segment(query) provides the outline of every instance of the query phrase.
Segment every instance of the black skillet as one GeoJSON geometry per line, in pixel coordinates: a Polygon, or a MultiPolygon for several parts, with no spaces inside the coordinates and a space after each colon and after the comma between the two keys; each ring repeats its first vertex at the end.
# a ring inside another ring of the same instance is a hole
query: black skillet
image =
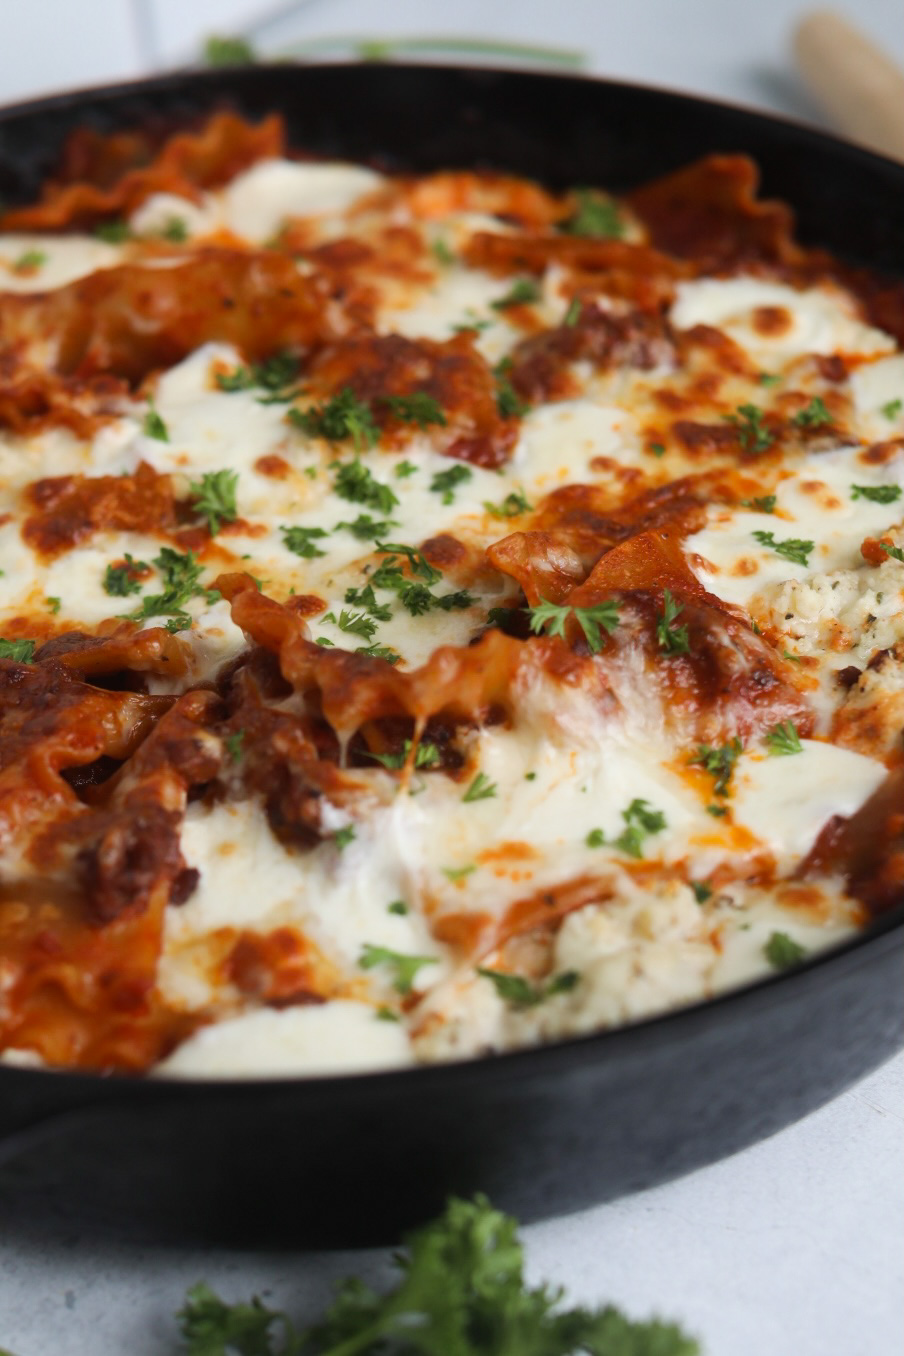
{"type": "MultiPolygon", "coordinates": [[[[572,1210],[668,1179],[743,1148],[818,1108],[893,1053],[904,1033],[904,902],[867,933],[800,968],[704,1004],[608,1033],[465,1064],[365,1076],[253,1082],[183,1083],[0,1069],[0,1237],[67,1225],[124,1239],[318,1245],[385,1241],[438,1209],[447,1193],[481,1191],[526,1219],[572,1210]]],[[[8,201],[33,197],[70,129],[86,124],[107,131],[152,121],[179,122],[226,103],[253,117],[279,109],[295,147],[411,171],[484,165],[535,177],[554,186],[588,183],[626,189],[715,150],[749,152],[762,166],[764,191],[795,206],[801,240],[893,274],[904,271],[904,168],[804,127],[682,95],[595,80],[455,68],[338,65],[187,73],[120,87],[65,95],[0,112],[0,194],[8,201]]]]}

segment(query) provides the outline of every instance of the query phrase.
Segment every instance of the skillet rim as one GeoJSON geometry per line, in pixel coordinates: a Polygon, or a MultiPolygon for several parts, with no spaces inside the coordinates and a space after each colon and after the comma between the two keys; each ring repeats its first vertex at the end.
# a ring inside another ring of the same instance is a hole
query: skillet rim
{"type": "MultiPolygon", "coordinates": [[[[551,1042],[461,1059],[380,1070],[310,1076],[184,1078],[176,1076],[48,1068],[31,1068],[0,1062],[0,1079],[22,1083],[40,1080],[42,1087],[136,1097],[173,1096],[176,1088],[195,1098],[264,1089],[275,1094],[306,1089],[312,1094],[354,1095],[356,1089],[378,1087],[381,1094],[394,1083],[411,1085],[415,1077],[424,1092],[435,1077],[450,1085],[464,1077],[519,1079],[527,1066],[558,1060],[563,1071],[605,1057],[607,1050],[631,1056],[631,1047],[666,1033],[659,1044],[679,1041],[701,1023],[708,1024],[707,1015],[749,1003],[755,1011],[761,1002],[785,1004],[796,1000],[802,987],[869,963],[897,946],[904,949],[904,899],[850,938],[814,954],[798,966],[752,980],[708,998],[615,1026],[551,1042]]],[[[323,70],[341,73],[363,68],[385,71],[388,79],[395,70],[535,83],[598,85],[613,93],[661,99],[768,127],[775,133],[787,128],[796,139],[818,144],[829,154],[898,175],[904,190],[904,164],[805,121],[733,102],[643,82],[617,80],[594,74],[450,63],[407,61],[380,62],[287,60],[207,69],[187,67],[152,76],[86,86],[0,106],[0,135],[7,124],[50,113],[77,112],[78,106],[186,89],[187,93],[209,86],[212,106],[229,97],[228,82],[294,71],[323,70]]],[[[541,1076],[547,1069],[526,1070],[541,1076]]]]}

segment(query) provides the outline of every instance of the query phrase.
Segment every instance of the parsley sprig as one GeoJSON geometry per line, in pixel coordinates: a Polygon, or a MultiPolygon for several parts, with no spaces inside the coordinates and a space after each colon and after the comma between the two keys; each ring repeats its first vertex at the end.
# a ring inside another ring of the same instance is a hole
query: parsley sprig
{"type": "Polygon", "coordinates": [[[128,615],[131,620],[143,620],[157,616],[170,616],[177,625],[168,624],[168,629],[183,629],[191,624],[191,619],[184,607],[190,599],[206,592],[198,582],[203,570],[192,551],[183,554],[169,547],[163,547],[152,563],[162,576],[163,593],[143,596],[140,607],[128,615]]]}
{"type": "Polygon", "coordinates": [[[644,798],[635,798],[621,814],[626,826],[619,836],[611,840],[607,839],[602,829],[592,829],[585,839],[587,846],[594,848],[610,845],[635,858],[642,859],[645,839],[662,831],[666,826],[666,819],[663,812],[653,809],[644,798]]]}
{"type": "Polygon", "coordinates": [[[106,567],[103,583],[104,590],[109,596],[124,597],[141,592],[142,585],[139,574],[150,569],[146,562],[134,560],[130,553],[125,553],[122,564],[111,564],[106,567]]]}
{"type": "Polygon", "coordinates": [[[367,943],[364,947],[358,963],[361,968],[367,970],[383,964],[390,966],[395,972],[393,987],[398,993],[405,995],[411,992],[416,975],[424,966],[438,963],[438,958],[429,956],[409,955],[397,952],[384,947],[367,943]]]}
{"type": "Polygon", "coordinates": [[[813,397],[806,407],[797,412],[791,419],[791,423],[797,428],[813,428],[833,424],[835,419],[820,397],[813,397]]]}
{"type": "Polygon", "coordinates": [[[344,1280],[326,1314],[313,1329],[298,1332],[284,1313],[268,1309],[260,1299],[229,1306],[204,1284],[191,1288],[178,1320],[188,1356],[223,1356],[227,1350],[252,1356],[362,1356],[379,1351],[396,1356],[606,1356],[699,1356],[699,1345],[674,1324],[656,1320],[634,1323],[612,1306],[594,1310],[563,1307],[563,1292],[544,1285],[530,1289],[525,1282],[523,1249],[514,1219],[495,1210],[480,1194],[471,1201],[451,1198],[438,1219],[406,1237],[403,1251],[393,1258],[398,1283],[384,1295],[355,1278],[344,1280]]]}
{"type": "Polygon", "coordinates": [[[315,540],[323,539],[328,535],[326,531],[319,527],[293,526],[280,525],[280,530],[283,536],[283,543],[289,551],[304,559],[312,559],[325,556],[325,552],[315,545],[315,540]]]}
{"type": "Polygon", "coordinates": [[[516,1008],[528,1008],[536,1006],[550,998],[559,994],[571,991],[579,981],[579,974],[575,971],[566,971],[553,976],[543,984],[535,985],[522,976],[478,966],[477,973],[492,982],[500,998],[516,1008]]]}
{"type": "Polygon", "coordinates": [[[357,397],[350,387],[345,387],[324,404],[314,405],[305,410],[289,409],[288,416],[290,422],[309,436],[321,437],[332,443],[351,438],[357,453],[372,447],[377,443],[380,431],[369,405],[357,397]]]}
{"type": "Polygon", "coordinates": [[[807,567],[809,554],[814,550],[815,544],[812,540],[794,539],[787,539],[777,542],[772,531],[756,530],[751,534],[759,543],[775,551],[775,553],[793,562],[807,567]]]}
{"type": "Polygon", "coordinates": [[[499,504],[495,504],[490,501],[483,501],[483,508],[494,517],[498,519],[510,519],[532,511],[532,506],[521,489],[511,491],[499,504]]]}
{"type": "Polygon", "coordinates": [[[851,498],[855,500],[860,498],[881,504],[888,504],[896,501],[901,497],[902,491],[900,486],[894,485],[866,486],[851,484],[851,498]]]}
{"type": "Polygon", "coordinates": [[[592,654],[599,653],[603,645],[602,630],[612,635],[619,623],[618,605],[611,599],[588,607],[557,605],[541,598],[540,603],[529,609],[531,630],[539,635],[545,628],[547,635],[565,637],[565,622],[571,614],[580,626],[592,654]]]}
{"type": "MultiPolygon", "coordinates": [[[[407,761],[412,747],[412,742],[409,738],[403,741],[402,748],[394,753],[383,754],[368,752],[367,756],[382,764],[387,770],[397,770],[402,768],[407,761]]],[[[440,751],[437,745],[431,742],[420,742],[417,747],[414,760],[414,769],[420,770],[438,766],[441,757],[440,751]]]]}
{"type": "Polygon", "coordinates": [[[764,947],[764,955],[774,969],[781,970],[792,968],[802,962],[806,955],[806,949],[785,933],[780,931],[773,931],[764,947]]]}
{"type": "Polygon", "coordinates": [[[216,536],[224,523],[234,522],[238,516],[236,496],[238,481],[238,473],[227,468],[203,474],[200,482],[195,482],[190,485],[190,494],[194,511],[200,516],[206,518],[210,537],[216,536]]]}
{"type": "Polygon", "coordinates": [[[350,502],[359,503],[385,514],[390,513],[400,502],[390,487],[375,479],[368,468],[357,458],[353,461],[339,464],[334,482],[335,493],[350,502]]]}
{"type": "Polygon", "coordinates": [[[469,608],[474,602],[472,595],[465,590],[439,595],[432,592],[432,587],[442,581],[443,573],[431,565],[419,550],[401,543],[377,542],[374,549],[388,556],[371,575],[369,589],[382,588],[395,592],[403,606],[414,617],[435,609],[447,611],[469,608]],[[401,567],[404,559],[414,578],[405,574],[401,567]]]}
{"type": "Polygon", "coordinates": [[[498,790],[497,784],[493,782],[482,772],[478,772],[462,797],[463,803],[470,803],[496,797],[498,790]]]}
{"type": "Polygon", "coordinates": [[[8,639],[0,636],[0,658],[7,659],[17,663],[32,664],[37,642],[30,639],[8,639]]]}
{"type": "Polygon", "coordinates": [[[713,795],[724,797],[730,794],[730,782],[735,763],[742,751],[741,739],[735,737],[722,746],[700,745],[695,755],[688,759],[689,765],[699,765],[714,777],[713,795]]]}
{"type": "Polygon", "coordinates": [[[765,741],[769,754],[775,756],[787,756],[804,752],[802,746],[797,729],[793,722],[789,720],[779,724],[765,736],[765,741]]]}
{"type": "Polygon", "coordinates": [[[668,653],[688,653],[690,649],[688,625],[675,625],[676,619],[683,610],[684,605],[677,602],[667,587],[663,593],[663,612],[658,616],[656,632],[659,647],[668,653]]]}
{"type": "Polygon", "coordinates": [[[741,446],[745,452],[759,454],[769,449],[775,443],[775,434],[763,424],[764,412],[760,407],[747,403],[738,406],[734,413],[722,416],[723,420],[736,428],[741,446]]]}
{"type": "Polygon", "coordinates": [[[572,216],[563,223],[562,230],[569,234],[591,238],[619,238],[623,236],[625,228],[617,205],[611,197],[591,188],[578,188],[574,190],[578,205],[572,216]]]}
{"type": "Polygon", "coordinates": [[[229,373],[216,373],[216,384],[220,390],[230,393],[257,388],[262,388],[270,394],[259,403],[283,403],[294,398],[298,393],[297,385],[300,369],[299,359],[291,352],[278,352],[263,362],[237,367],[229,373]]]}
{"type": "Polygon", "coordinates": [[[385,396],[380,399],[395,417],[404,423],[414,423],[422,430],[431,425],[447,426],[447,419],[437,400],[426,392],[418,391],[407,394],[385,396]]]}
{"type": "Polygon", "coordinates": [[[458,463],[447,469],[434,475],[430,485],[430,491],[441,495],[441,502],[445,505],[453,504],[455,491],[459,486],[472,479],[473,473],[470,467],[458,463]]]}
{"type": "Polygon", "coordinates": [[[536,281],[530,278],[523,278],[515,281],[507,293],[491,303],[492,309],[502,311],[514,306],[536,302],[541,297],[541,291],[536,281]]]}

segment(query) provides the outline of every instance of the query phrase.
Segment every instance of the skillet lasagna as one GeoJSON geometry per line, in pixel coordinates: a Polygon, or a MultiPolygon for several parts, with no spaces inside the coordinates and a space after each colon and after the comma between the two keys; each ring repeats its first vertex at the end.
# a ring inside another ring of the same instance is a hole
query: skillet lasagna
{"type": "Polygon", "coordinates": [[[288,154],[278,117],[253,126],[227,112],[179,135],[76,133],[38,203],[7,210],[0,223],[0,1047],[11,1064],[195,1076],[357,1071],[464,1057],[585,1033],[706,998],[839,943],[904,891],[904,368],[902,288],[794,243],[788,208],[755,198],[756,170],[744,157],[716,156],[618,198],[592,187],[555,192],[504,174],[452,171],[407,178],[288,154]]]}

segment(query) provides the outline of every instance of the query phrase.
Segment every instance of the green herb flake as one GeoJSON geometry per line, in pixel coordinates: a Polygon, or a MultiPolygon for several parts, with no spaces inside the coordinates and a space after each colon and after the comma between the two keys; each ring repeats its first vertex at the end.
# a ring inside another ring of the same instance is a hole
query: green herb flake
{"type": "Polygon", "coordinates": [[[500,504],[494,504],[489,501],[483,501],[483,508],[494,517],[500,519],[510,519],[531,511],[532,507],[521,489],[510,492],[500,504]]]}
{"type": "Polygon", "coordinates": [[[113,220],[97,224],[92,230],[95,237],[107,243],[114,244],[121,244],[133,238],[133,233],[127,222],[120,220],[113,220]]]}
{"type": "Polygon", "coordinates": [[[142,422],[142,431],[144,435],[153,439],[164,442],[169,442],[169,432],[166,424],[154,405],[153,400],[149,400],[148,407],[142,422]]]}
{"type": "Polygon", "coordinates": [[[332,840],[338,850],[342,851],[356,838],[356,832],[354,824],[350,824],[337,830],[332,836],[332,840]]]}
{"type": "Polygon", "coordinates": [[[377,1008],[375,1013],[377,1020],[396,1023],[401,1021],[399,1014],[384,1004],[377,1008]]]}
{"type": "Polygon", "coordinates": [[[394,527],[398,526],[398,522],[388,519],[374,519],[370,514],[360,514],[355,521],[342,521],[335,524],[334,530],[347,530],[359,540],[366,541],[373,541],[385,536],[394,527]]]}
{"type": "Polygon", "coordinates": [[[169,547],[164,547],[152,563],[161,574],[164,587],[162,594],[144,596],[138,609],[129,615],[130,619],[141,620],[156,616],[171,615],[180,621],[183,629],[191,623],[191,618],[184,612],[185,605],[190,599],[204,592],[198,582],[203,570],[192,551],[182,554],[169,547]]]}
{"type": "Polygon", "coordinates": [[[504,418],[521,417],[528,413],[531,407],[528,403],[520,398],[508,378],[504,376],[497,376],[496,385],[496,393],[497,409],[500,416],[504,418]]]}
{"type": "Polygon", "coordinates": [[[478,772],[462,797],[463,803],[470,803],[496,797],[498,790],[497,784],[493,782],[482,772],[478,772]]]}
{"type": "Polygon", "coordinates": [[[532,278],[517,279],[506,294],[490,304],[496,311],[502,311],[514,306],[533,303],[540,299],[541,293],[539,286],[532,278]]]}
{"type": "Polygon", "coordinates": [[[54,615],[58,614],[61,608],[62,604],[61,598],[57,596],[47,596],[45,599],[45,604],[49,612],[54,615]]]}
{"type": "Polygon", "coordinates": [[[884,404],[880,407],[880,411],[887,420],[891,421],[897,418],[901,413],[904,406],[904,401],[900,398],[896,398],[884,404]]]}
{"type": "Polygon", "coordinates": [[[238,481],[238,473],[227,468],[203,474],[200,482],[195,482],[190,485],[190,495],[195,513],[206,519],[210,537],[216,537],[224,523],[234,522],[238,516],[236,497],[238,481]]]}
{"type": "Polygon", "coordinates": [[[802,746],[797,729],[793,722],[789,720],[779,724],[765,736],[765,741],[769,754],[775,756],[787,756],[804,752],[802,746]]]}
{"type": "Polygon", "coordinates": [[[793,562],[805,567],[808,565],[808,558],[816,546],[812,540],[794,539],[787,539],[777,542],[772,531],[755,530],[752,535],[759,543],[775,551],[775,553],[793,562]]]}
{"type": "Polygon", "coordinates": [[[775,436],[770,429],[763,424],[764,413],[761,408],[749,403],[738,406],[734,413],[722,416],[723,420],[737,428],[741,448],[748,453],[759,454],[769,449],[775,443],[775,436]]]}
{"type": "Polygon", "coordinates": [[[441,264],[445,266],[453,265],[456,261],[456,256],[451,249],[446,241],[441,237],[437,237],[431,244],[430,248],[435,259],[441,264]]]}
{"type": "Polygon", "coordinates": [[[453,504],[456,488],[473,478],[473,473],[470,467],[458,463],[446,470],[435,474],[432,479],[430,486],[430,491],[441,495],[441,503],[448,505],[453,504]]]}
{"type": "Polygon", "coordinates": [[[359,503],[384,514],[388,514],[399,505],[399,500],[390,487],[375,479],[369,469],[359,459],[339,465],[334,482],[334,490],[342,498],[354,503],[359,503]]]}
{"type": "Polygon", "coordinates": [[[902,491],[900,486],[896,485],[866,486],[851,484],[851,496],[853,500],[864,499],[881,504],[887,504],[895,502],[901,497],[902,491]]]}
{"type": "Polygon", "coordinates": [[[34,249],[29,249],[22,253],[15,261],[12,266],[14,272],[22,274],[28,274],[42,267],[47,261],[48,257],[45,251],[34,249]]]}
{"type": "Polygon", "coordinates": [[[351,438],[356,451],[360,452],[376,445],[380,431],[369,405],[359,399],[349,387],[345,387],[324,404],[312,406],[304,411],[294,408],[288,411],[288,420],[309,436],[321,437],[332,443],[351,438]]]}
{"type": "Polygon", "coordinates": [[[283,544],[291,552],[304,559],[312,559],[325,556],[325,552],[315,545],[315,540],[323,539],[328,535],[326,531],[319,527],[290,526],[280,525],[280,531],[283,536],[283,544]]]}
{"type": "Polygon", "coordinates": [[[408,906],[403,900],[399,899],[391,902],[387,907],[387,911],[391,914],[401,916],[407,915],[409,911],[408,906]]]}
{"type": "Polygon", "coordinates": [[[722,797],[729,795],[730,781],[735,764],[742,751],[741,739],[735,737],[722,746],[700,745],[695,755],[688,759],[688,765],[699,765],[714,778],[713,794],[722,797]]]}
{"type": "Polygon", "coordinates": [[[616,203],[611,197],[591,188],[576,188],[574,192],[577,200],[577,208],[571,217],[561,227],[566,233],[583,237],[603,239],[621,238],[624,234],[625,226],[616,203]]]}
{"type": "Polygon", "coordinates": [[[577,325],[582,313],[582,302],[580,298],[574,297],[570,301],[563,320],[563,326],[567,328],[571,328],[577,325]]]}
{"type": "Polygon", "coordinates": [[[777,495],[770,495],[743,500],[741,502],[743,506],[768,514],[773,514],[777,500],[777,495]]]}
{"type": "MultiPolygon", "coordinates": [[[[368,752],[367,756],[373,759],[389,770],[395,770],[400,769],[407,763],[412,746],[412,740],[406,739],[398,752],[383,754],[368,752]]],[[[436,766],[442,761],[438,746],[430,742],[420,742],[417,747],[414,762],[415,769],[419,770],[436,766]]]]}
{"type": "Polygon", "coordinates": [[[594,655],[602,649],[602,630],[612,635],[619,623],[618,605],[612,599],[586,607],[573,607],[553,604],[541,598],[539,604],[529,609],[531,630],[537,635],[546,629],[547,635],[565,637],[565,621],[571,613],[583,632],[589,648],[594,655]]]}
{"type": "Polygon", "coordinates": [[[760,371],[757,378],[760,385],[764,387],[771,387],[781,383],[783,379],[782,375],[760,371]]]}
{"type": "Polygon", "coordinates": [[[689,633],[687,625],[676,626],[675,621],[683,609],[683,604],[677,603],[670,591],[666,588],[663,593],[663,612],[658,616],[656,632],[659,647],[667,653],[674,654],[690,653],[689,633]]]}
{"type": "Polygon", "coordinates": [[[32,664],[37,642],[30,639],[9,639],[0,637],[0,658],[23,664],[32,664]]]}
{"type": "Polygon", "coordinates": [[[666,449],[665,445],[659,442],[654,442],[650,444],[649,450],[656,458],[661,458],[665,455],[666,449]]]}
{"type": "Polygon", "coordinates": [[[782,931],[773,931],[763,949],[765,957],[773,968],[779,971],[795,967],[801,963],[806,957],[806,949],[782,931]]]}
{"type": "Polygon", "coordinates": [[[455,868],[449,867],[442,868],[443,873],[450,881],[454,883],[465,879],[477,869],[475,864],[469,864],[462,867],[455,868]]]}
{"type": "Polygon", "coordinates": [[[426,392],[414,392],[404,395],[380,397],[381,402],[387,406],[395,418],[403,422],[416,424],[422,430],[431,425],[447,426],[447,419],[439,403],[426,392]]]}
{"type": "Polygon", "coordinates": [[[237,763],[241,761],[244,756],[244,748],[245,730],[239,730],[226,736],[224,740],[224,745],[230,758],[233,763],[237,763]]]}
{"type": "Polygon", "coordinates": [[[135,561],[129,553],[125,553],[122,564],[110,564],[106,568],[102,587],[109,596],[124,597],[141,592],[142,583],[137,575],[150,569],[145,561],[135,561]]]}
{"type": "Polygon", "coordinates": [[[337,619],[335,612],[327,612],[321,620],[332,623],[345,633],[357,635],[367,641],[371,641],[376,631],[376,622],[364,613],[355,613],[342,609],[337,619]]]}
{"type": "Polygon", "coordinates": [[[554,996],[571,991],[580,980],[577,971],[566,971],[552,977],[543,984],[535,985],[525,978],[511,973],[478,967],[476,973],[492,982],[500,998],[515,1008],[528,1008],[536,1006],[554,996]]]}
{"type": "Polygon", "coordinates": [[[616,848],[637,859],[643,859],[643,846],[645,838],[661,832],[666,826],[665,816],[662,812],[652,809],[645,799],[635,798],[621,815],[627,827],[612,843],[616,848]]]}
{"type": "Polygon", "coordinates": [[[188,230],[186,222],[183,218],[176,216],[172,216],[166,222],[160,233],[162,238],[173,243],[184,243],[188,238],[188,230]]]}
{"type": "Polygon", "coordinates": [[[381,946],[366,943],[358,962],[361,968],[367,970],[383,964],[390,966],[395,972],[393,987],[398,993],[405,995],[411,992],[414,980],[418,972],[425,966],[439,963],[436,957],[403,954],[381,946]]]}
{"type": "Polygon", "coordinates": [[[904,551],[902,548],[892,544],[880,541],[879,546],[889,557],[901,563],[904,563],[904,551]]]}
{"type": "Polygon", "coordinates": [[[415,465],[406,459],[398,463],[394,469],[394,473],[397,478],[402,479],[407,478],[416,473],[419,468],[415,465]]]}
{"type": "Polygon", "coordinates": [[[705,882],[695,881],[691,881],[690,886],[698,904],[702,905],[710,899],[713,893],[712,887],[705,882]]]}
{"type": "Polygon", "coordinates": [[[600,828],[594,828],[586,835],[585,842],[586,846],[593,849],[599,848],[605,845],[605,836],[604,831],[600,828]]]}
{"type": "Polygon", "coordinates": [[[796,428],[814,428],[834,423],[834,417],[825,405],[822,399],[818,397],[813,397],[805,408],[799,411],[792,417],[791,422],[796,428]]]}

